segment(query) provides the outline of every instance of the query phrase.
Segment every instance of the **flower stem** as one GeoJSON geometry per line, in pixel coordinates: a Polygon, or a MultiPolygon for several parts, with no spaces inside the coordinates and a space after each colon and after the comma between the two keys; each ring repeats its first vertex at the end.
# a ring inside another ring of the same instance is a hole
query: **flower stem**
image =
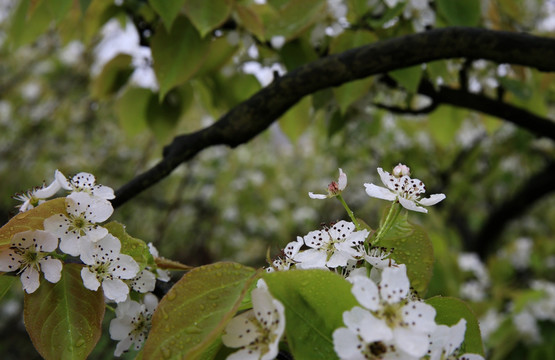
{"type": "Polygon", "coordinates": [[[360,225],[354,215],[354,214],[346,203],[340,193],[335,197],[337,197],[344,207],[355,226],[357,231],[362,229],[360,225]]]}
{"type": "Polygon", "coordinates": [[[378,231],[374,240],[372,244],[373,246],[377,246],[377,245],[384,235],[390,230],[394,223],[401,210],[401,206],[399,202],[395,201],[390,208],[385,220],[383,224],[378,231]]]}

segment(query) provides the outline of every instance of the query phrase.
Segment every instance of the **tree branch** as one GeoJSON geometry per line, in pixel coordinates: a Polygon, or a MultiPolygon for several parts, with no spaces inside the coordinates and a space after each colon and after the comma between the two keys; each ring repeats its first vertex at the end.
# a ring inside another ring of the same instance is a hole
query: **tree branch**
{"type": "Polygon", "coordinates": [[[533,133],[539,137],[548,137],[555,141],[555,122],[545,118],[536,115],[523,109],[504,102],[499,100],[495,100],[482,95],[470,93],[463,90],[453,89],[445,86],[441,86],[436,90],[431,83],[427,81],[423,81],[420,85],[418,92],[431,98],[433,103],[446,104],[473,110],[509,121],[516,125],[533,133]]]}
{"type": "Polygon", "coordinates": [[[551,192],[555,191],[555,162],[549,162],[546,167],[531,177],[516,193],[516,194],[505,202],[498,205],[491,213],[482,226],[480,230],[473,238],[470,250],[478,253],[482,259],[486,258],[488,254],[495,250],[496,240],[505,228],[507,223],[511,221],[527,210],[536,201],[547,196],[551,192]]]}
{"type": "Polygon", "coordinates": [[[462,57],[472,59],[484,59],[502,63],[509,63],[532,67],[542,71],[555,71],[555,39],[539,37],[525,34],[495,31],[475,28],[451,27],[391,39],[349,50],[345,52],[324,57],[300,67],[275,80],[274,82],[231,110],[211,126],[194,133],[176,137],[164,150],[164,158],[152,168],[136,177],[116,191],[116,197],[113,201],[114,207],[118,207],[142,191],[166,177],[180,164],[192,158],[202,149],[215,145],[225,145],[235,147],[252,139],[267,128],[291,107],[305,96],[319,90],[374,75],[426,62],[442,59],[462,57]]]}

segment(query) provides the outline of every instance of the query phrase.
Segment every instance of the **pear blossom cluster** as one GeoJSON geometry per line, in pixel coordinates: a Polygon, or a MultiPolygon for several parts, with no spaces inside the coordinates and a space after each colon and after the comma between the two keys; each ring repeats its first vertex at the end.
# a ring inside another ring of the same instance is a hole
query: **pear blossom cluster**
{"type": "MultiPolygon", "coordinates": [[[[114,355],[119,356],[134,344],[135,349],[140,348],[150,327],[150,319],[159,300],[151,292],[155,289],[156,280],[169,281],[169,275],[167,271],[155,267],[140,265],[132,256],[122,253],[122,241],[111,233],[102,225],[114,213],[110,200],[115,198],[113,189],[96,183],[95,175],[83,172],[69,178],[56,169],[53,182],[14,196],[14,198],[22,202],[18,207],[20,212],[26,212],[55,196],[61,190],[67,191],[65,198],[66,211],[46,218],[43,223],[44,230],[33,230],[17,233],[13,236],[10,246],[0,251],[0,272],[14,272],[19,275],[25,291],[30,294],[39,289],[41,272],[47,282],[57,283],[61,278],[64,261],[69,255],[83,264],[81,275],[84,287],[92,291],[101,288],[107,302],[117,302],[116,317],[109,328],[113,339],[119,341],[114,355]],[[141,294],[142,302],[131,300],[129,295],[131,291],[141,294]]],[[[153,257],[158,257],[158,252],[153,245],[149,244],[149,251],[153,257]]]]}
{"type": "Polygon", "coordinates": [[[466,328],[466,320],[462,319],[452,327],[436,324],[435,320],[436,310],[416,297],[410,290],[410,284],[404,264],[397,264],[383,269],[378,279],[372,279],[366,275],[366,269],[362,268],[352,272],[348,279],[353,284],[351,290],[359,305],[343,313],[344,326],[336,329],[333,334],[334,348],[340,359],[421,359],[425,357],[433,360],[450,358],[479,360],[484,358],[477,354],[469,354],[459,355],[459,348],[463,341],[466,328]]]}

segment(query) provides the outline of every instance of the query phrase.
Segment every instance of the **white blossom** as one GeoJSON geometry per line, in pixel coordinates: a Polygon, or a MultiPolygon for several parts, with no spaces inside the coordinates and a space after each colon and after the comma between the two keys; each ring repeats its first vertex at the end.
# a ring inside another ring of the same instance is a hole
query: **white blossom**
{"type": "Polygon", "coordinates": [[[116,310],[116,318],[111,320],[109,329],[111,338],[118,341],[114,355],[119,357],[128,350],[130,346],[134,345],[135,350],[139,350],[145,340],[151,325],[152,315],[158,304],[158,300],[156,296],[150,293],[146,293],[141,304],[130,299],[123,302],[118,303],[116,310]]]}
{"type": "Polygon", "coordinates": [[[345,266],[349,260],[353,260],[357,257],[363,255],[357,249],[359,245],[363,243],[370,233],[367,230],[355,231],[355,225],[351,222],[341,220],[329,228],[322,230],[311,231],[303,238],[305,243],[310,249],[300,251],[292,258],[296,263],[296,267],[301,269],[316,268],[335,268],[339,266],[345,266]]]}
{"type": "Polygon", "coordinates": [[[133,279],[127,281],[131,288],[132,289],[140,293],[146,293],[151,292],[155,289],[156,281],[156,277],[154,273],[147,269],[144,269],[138,273],[133,279]]]}
{"type": "Polygon", "coordinates": [[[338,329],[333,333],[334,347],[341,359],[387,358],[393,357],[411,358],[419,358],[427,354],[429,347],[428,335],[437,328],[434,320],[436,312],[432,306],[419,301],[413,301],[409,299],[410,283],[406,274],[405,264],[401,264],[383,269],[379,286],[364,275],[358,276],[359,271],[348,279],[353,283],[352,292],[361,306],[352,309],[344,314],[344,322],[347,327],[338,329]]]}
{"type": "Polygon", "coordinates": [[[22,204],[18,206],[20,212],[24,212],[33,208],[37,206],[43,202],[47,199],[53,196],[57,193],[60,188],[58,181],[54,180],[51,184],[47,186],[44,184],[43,186],[34,188],[24,193],[15,194],[14,199],[18,200],[22,202],[22,204]]]}
{"type": "Polygon", "coordinates": [[[309,191],[309,197],[313,199],[324,199],[337,196],[339,194],[346,188],[347,184],[347,177],[340,167],[339,172],[339,177],[337,182],[332,181],[328,186],[328,195],[322,194],[315,194],[309,191]]]}
{"type": "MultiPolygon", "coordinates": [[[[418,179],[413,179],[407,175],[396,176],[389,173],[378,167],[378,172],[383,183],[387,188],[375,185],[371,183],[365,183],[366,192],[369,196],[390,201],[397,201],[405,208],[409,210],[426,213],[429,211],[421,206],[430,206],[436,204],[447,197],[443,194],[434,194],[427,198],[421,198],[425,191],[425,185],[418,179]]],[[[398,173],[403,174],[402,170],[398,173]]],[[[398,166],[407,166],[400,164],[398,166]]]]}
{"type": "Polygon", "coordinates": [[[463,318],[456,324],[450,327],[445,325],[438,325],[435,331],[430,334],[430,348],[429,350],[430,360],[439,360],[444,359],[455,352],[460,346],[464,340],[466,329],[466,320],[463,318]]]}
{"type": "Polygon", "coordinates": [[[115,198],[114,192],[112,188],[102,185],[96,185],[96,180],[94,175],[85,172],[81,172],[74,176],[69,181],[65,175],[58,170],[56,170],[54,175],[62,188],[74,192],[84,192],[96,197],[108,200],[115,198]]]}
{"type": "Polygon", "coordinates": [[[109,219],[113,211],[113,207],[109,201],[95,197],[83,192],[70,193],[66,198],[67,215],[60,213],[45,219],[44,224],[45,230],[52,233],[60,239],[60,250],[67,254],[74,256],[79,256],[81,252],[80,247],[88,241],[96,241],[104,237],[109,231],[97,224],[109,219]]]}
{"type": "Polygon", "coordinates": [[[27,293],[32,293],[37,290],[40,284],[40,270],[44,273],[45,279],[52,283],[58,282],[61,278],[62,262],[48,254],[56,250],[58,243],[58,239],[50,233],[40,230],[31,230],[18,233],[13,236],[10,247],[0,251],[0,270],[5,272],[18,271],[21,275],[21,280],[23,287],[27,293]]]}
{"type": "Polygon", "coordinates": [[[304,241],[302,237],[297,236],[297,240],[295,241],[289,242],[283,250],[283,258],[279,257],[272,261],[272,265],[265,270],[268,272],[272,272],[276,270],[279,271],[284,271],[289,269],[291,265],[295,264],[294,258],[304,244],[304,241]]]}
{"type": "Polygon", "coordinates": [[[253,305],[253,309],[246,311],[235,317],[229,322],[222,336],[222,341],[226,346],[236,348],[242,348],[227,357],[228,360],[267,360],[274,359],[278,353],[278,345],[285,328],[284,306],[277,300],[273,298],[263,280],[259,280],[257,288],[252,291],[251,296],[253,305]]]}
{"type": "MultiPolygon", "coordinates": [[[[171,279],[170,274],[171,273],[167,270],[157,268],[156,271],[157,276],[155,277],[159,280],[163,282],[167,282],[171,279]]],[[[152,242],[149,242],[148,245],[149,251],[151,255],[155,258],[156,258],[160,257],[157,249],[152,242]]]]}
{"type": "Polygon", "coordinates": [[[118,302],[125,301],[129,292],[129,287],[123,280],[133,279],[139,271],[139,266],[131,256],[120,253],[121,245],[120,240],[108,233],[105,237],[95,242],[84,243],[82,259],[86,266],[82,269],[81,274],[85,287],[95,292],[101,285],[105,296],[110,300],[118,302]]]}

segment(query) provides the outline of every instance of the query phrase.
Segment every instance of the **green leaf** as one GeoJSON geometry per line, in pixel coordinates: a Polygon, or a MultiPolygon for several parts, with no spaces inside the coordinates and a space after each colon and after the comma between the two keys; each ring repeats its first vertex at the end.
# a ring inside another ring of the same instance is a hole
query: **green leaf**
{"type": "Polygon", "coordinates": [[[436,315],[435,319],[436,323],[451,326],[457,324],[461,318],[466,318],[466,329],[463,350],[463,352],[484,355],[484,350],[480,332],[478,320],[473,312],[465,302],[456,298],[437,296],[424,301],[436,309],[436,315]]]}
{"type": "Polygon", "coordinates": [[[351,292],[351,284],[342,277],[332,272],[323,270],[289,270],[291,271],[268,273],[263,275],[272,295],[284,305],[286,320],[286,333],[290,349],[294,358],[299,359],[337,359],[333,346],[332,334],[335,329],[344,326],[342,316],[343,312],[349,310],[358,304],[351,292]]]}
{"type": "Polygon", "coordinates": [[[16,215],[6,224],[0,229],[0,250],[8,247],[11,242],[12,237],[17,233],[30,230],[43,230],[44,228],[43,223],[46,218],[59,213],[66,214],[66,207],[65,198],[57,198],[43,203],[36,207],[25,212],[16,215]]]}
{"type": "Polygon", "coordinates": [[[236,3],[235,10],[242,26],[248,31],[257,37],[260,41],[265,41],[265,30],[261,16],[249,6],[244,6],[236,3]]]}
{"type": "Polygon", "coordinates": [[[9,290],[16,280],[18,278],[15,276],[5,276],[0,273],[0,300],[2,299],[9,290]]]}
{"type": "Polygon", "coordinates": [[[60,281],[55,284],[43,280],[37,291],[31,294],[25,294],[24,303],[24,317],[25,325],[33,344],[44,359],[86,359],[96,344],[101,334],[101,327],[105,309],[103,291],[91,291],[85,288],[80,273],[83,266],[75,264],[65,264],[60,281]]]}
{"type": "Polygon", "coordinates": [[[162,104],[158,101],[160,100],[154,96],[151,97],[148,102],[146,111],[147,119],[147,124],[160,142],[164,143],[168,141],[170,137],[173,137],[174,132],[182,114],[192,101],[192,92],[191,87],[188,83],[183,86],[172,90],[164,97],[162,104]]]}
{"type": "Polygon", "coordinates": [[[109,231],[109,233],[118,238],[121,242],[121,253],[129,255],[139,264],[141,270],[145,268],[145,266],[151,266],[155,265],[154,259],[149,250],[147,244],[143,241],[130,236],[125,229],[125,225],[115,221],[110,222],[103,226],[109,231]]]}
{"type": "Polygon", "coordinates": [[[421,226],[413,224],[408,221],[408,214],[406,210],[402,209],[392,226],[377,245],[394,249],[391,258],[397,262],[405,264],[407,268],[407,274],[410,280],[411,286],[423,296],[431,279],[434,261],[434,256],[432,243],[429,239],[425,230],[421,226]]]}
{"type": "Polygon", "coordinates": [[[171,28],[175,19],[179,13],[184,4],[185,4],[186,0],[162,0],[164,1],[156,0],[149,0],[149,3],[154,10],[160,15],[165,27],[168,32],[171,28]]]}
{"type": "Polygon", "coordinates": [[[457,26],[479,26],[481,15],[481,9],[480,0],[438,0],[436,3],[438,7],[438,12],[446,18],[448,25],[457,26]]]}
{"type": "Polygon", "coordinates": [[[232,57],[236,52],[238,50],[238,46],[234,46],[230,45],[226,37],[222,37],[213,40],[210,44],[209,55],[205,60],[201,67],[198,71],[197,76],[202,76],[208,74],[212,74],[217,71],[221,69],[232,57]]]}
{"type": "Polygon", "coordinates": [[[428,116],[428,129],[435,142],[442,147],[448,147],[454,144],[454,140],[457,133],[464,120],[466,113],[466,111],[451,106],[441,105],[428,116]]]}
{"type": "Polygon", "coordinates": [[[160,86],[160,98],[162,98],[168,93],[170,89],[180,84],[184,83],[194,76],[203,64],[210,48],[210,40],[207,38],[202,40],[197,31],[189,21],[183,17],[178,17],[174,23],[169,34],[163,26],[158,27],[151,41],[152,54],[154,61],[154,70],[160,86]]]}
{"type": "Polygon", "coordinates": [[[143,88],[132,87],[128,87],[123,94],[116,99],[115,107],[115,111],[121,126],[126,133],[131,136],[136,135],[147,129],[147,106],[151,97],[156,97],[151,90],[143,88]]]}
{"type": "Polygon", "coordinates": [[[266,31],[267,38],[270,39],[275,36],[283,36],[288,40],[295,38],[310,27],[321,16],[326,5],[326,0],[291,0],[279,8],[279,11],[273,12],[267,11],[263,16],[263,20],[266,31]]]}
{"type": "Polygon", "coordinates": [[[91,96],[96,99],[107,99],[121,88],[127,81],[129,77],[133,72],[133,67],[131,66],[132,58],[129,54],[119,54],[105,64],[100,74],[91,81],[91,96]]]}
{"type": "Polygon", "coordinates": [[[288,110],[281,118],[279,121],[279,125],[281,129],[294,144],[302,134],[308,127],[310,124],[312,119],[310,114],[311,110],[311,97],[304,97],[301,101],[288,110]]]}
{"type": "Polygon", "coordinates": [[[531,99],[533,92],[533,90],[531,86],[523,81],[518,80],[505,77],[498,77],[498,81],[504,88],[512,93],[517,97],[522,100],[526,101],[531,99]]]}
{"type": "Polygon", "coordinates": [[[289,71],[295,69],[300,66],[317,59],[317,55],[312,46],[305,38],[299,38],[285,44],[280,51],[280,56],[285,66],[289,71]]]}
{"type": "Polygon", "coordinates": [[[230,15],[234,0],[212,0],[208,1],[204,0],[186,0],[184,6],[185,12],[191,21],[200,33],[203,38],[211,31],[215,29],[226,21],[230,15]]]}
{"type": "Polygon", "coordinates": [[[389,72],[389,75],[392,77],[402,86],[408,91],[412,93],[417,93],[421,78],[422,78],[422,68],[419,64],[415,66],[409,67],[389,72]]]}
{"type": "Polygon", "coordinates": [[[211,354],[215,353],[221,345],[220,336],[226,325],[235,314],[252,283],[256,280],[256,270],[236,263],[217,263],[196,268],[184,275],[172,288],[160,302],[152,320],[152,327],[144,348],[143,359],[197,359],[207,352],[211,354]]]}

